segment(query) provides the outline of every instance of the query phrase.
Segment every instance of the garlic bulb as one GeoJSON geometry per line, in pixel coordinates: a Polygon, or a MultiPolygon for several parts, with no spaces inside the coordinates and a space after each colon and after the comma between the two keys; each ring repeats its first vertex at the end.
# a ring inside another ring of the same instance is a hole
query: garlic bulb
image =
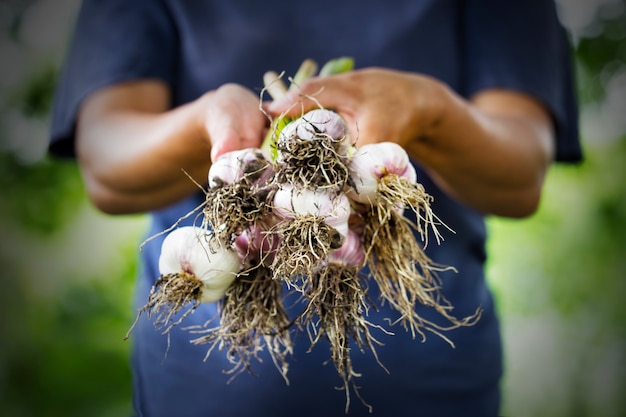
{"type": "Polygon", "coordinates": [[[272,169],[270,159],[262,150],[254,148],[247,148],[242,150],[232,151],[222,155],[211,165],[208,174],[209,187],[213,188],[234,183],[247,176],[250,184],[267,179],[272,175],[272,169]]]}
{"type": "Polygon", "coordinates": [[[315,109],[308,112],[299,118],[285,126],[281,132],[282,139],[289,139],[295,137],[306,140],[311,139],[321,134],[329,136],[334,139],[342,139],[348,135],[347,126],[341,117],[334,111],[323,109],[315,109]]]}
{"type": "Polygon", "coordinates": [[[202,228],[191,226],[184,226],[174,230],[167,235],[163,242],[159,259],[159,270],[162,275],[173,274],[184,272],[193,276],[202,282],[202,292],[200,302],[213,302],[222,298],[226,290],[234,280],[240,268],[240,261],[235,251],[223,247],[212,241],[212,234],[202,228]]]}
{"type": "Polygon", "coordinates": [[[329,253],[328,261],[349,266],[362,267],[365,263],[365,254],[360,235],[356,232],[352,230],[349,230],[341,247],[329,253]]]}
{"type": "Polygon", "coordinates": [[[274,253],[279,243],[279,237],[273,234],[267,233],[265,229],[259,226],[251,226],[242,232],[235,240],[233,245],[238,254],[238,255],[242,262],[249,261],[256,261],[267,258],[271,261],[274,253]]]}
{"type": "Polygon", "coordinates": [[[392,142],[382,142],[378,143],[365,145],[357,149],[350,162],[350,167],[354,188],[347,191],[347,193],[352,200],[365,204],[372,204],[377,198],[378,185],[381,179],[388,175],[393,175],[404,178],[413,183],[417,181],[417,173],[406,152],[400,145],[392,142]]]}
{"type": "Polygon", "coordinates": [[[325,223],[334,228],[345,237],[348,233],[348,222],[350,215],[350,203],[345,194],[341,193],[337,194],[326,189],[318,189],[314,190],[306,189],[297,189],[292,186],[287,184],[283,184],[280,189],[276,191],[274,198],[274,212],[279,216],[285,218],[294,218],[300,215],[306,215],[308,214],[323,217],[325,223]]]}
{"type": "Polygon", "coordinates": [[[322,136],[327,136],[333,140],[335,148],[339,154],[346,155],[351,146],[349,138],[349,132],[347,126],[341,116],[337,113],[333,111],[324,109],[315,109],[308,112],[299,118],[293,121],[283,128],[280,134],[279,141],[288,141],[296,139],[303,140],[310,140],[322,136]]]}

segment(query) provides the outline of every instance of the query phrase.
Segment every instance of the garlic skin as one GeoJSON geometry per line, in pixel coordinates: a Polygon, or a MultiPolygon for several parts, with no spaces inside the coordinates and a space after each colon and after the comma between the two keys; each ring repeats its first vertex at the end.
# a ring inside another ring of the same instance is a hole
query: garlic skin
{"type": "Polygon", "coordinates": [[[222,155],[209,167],[208,178],[209,189],[225,185],[231,184],[242,179],[246,174],[250,175],[250,179],[252,183],[269,178],[273,173],[269,156],[265,154],[262,150],[255,148],[248,148],[240,150],[232,151],[222,155]]]}
{"type": "Polygon", "coordinates": [[[240,261],[235,251],[224,248],[220,245],[211,243],[211,234],[201,227],[185,226],[175,229],[167,235],[163,242],[159,259],[159,270],[162,275],[173,274],[183,272],[193,275],[203,283],[200,302],[213,302],[221,299],[227,289],[235,279],[240,268],[240,261]]]}
{"type": "Polygon", "coordinates": [[[297,189],[288,184],[283,184],[280,189],[276,191],[274,198],[274,213],[281,217],[289,219],[294,218],[299,215],[305,215],[310,214],[323,217],[325,223],[334,228],[344,237],[348,234],[348,223],[351,209],[348,197],[342,193],[338,194],[326,189],[318,189],[314,190],[306,189],[297,189]]]}
{"type": "Polygon", "coordinates": [[[352,230],[349,230],[341,247],[329,253],[328,261],[331,262],[348,266],[360,267],[365,264],[365,254],[360,235],[356,232],[352,230]]]}
{"type": "Polygon", "coordinates": [[[340,155],[346,155],[351,146],[349,138],[349,132],[346,124],[341,116],[337,113],[331,110],[323,109],[315,109],[306,113],[283,128],[279,137],[279,141],[287,141],[296,139],[305,140],[310,140],[321,135],[325,135],[330,137],[337,142],[334,147],[340,155]]]}
{"type": "Polygon", "coordinates": [[[323,109],[313,109],[293,121],[283,128],[280,135],[282,140],[287,140],[295,137],[304,140],[309,140],[321,134],[329,136],[334,139],[342,139],[348,135],[348,130],[346,125],[342,118],[334,111],[323,109]]]}
{"type": "Polygon", "coordinates": [[[251,261],[256,261],[267,258],[271,261],[276,250],[279,244],[279,237],[271,234],[265,234],[266,230],[259,226],[251,226],[242,232],[235,240],[233,245],[239,257],[243,262],[253,260],[251,261]]]}
{"type": "Polygon", "coordinates": [[[415,169],[411,163],[407,152],[398,144],[391,142],[382,142],[378,143],[365,145],[357,149],[351,160],[350,164],[351,176],[355,187],[346,191],[347,195],[354,201],[365,204],[371,204],[376,201],[378,185],[380,179],[387,175],[395,175],[406,179],[412,182],[417,182],[417,174],[415,169]]]}

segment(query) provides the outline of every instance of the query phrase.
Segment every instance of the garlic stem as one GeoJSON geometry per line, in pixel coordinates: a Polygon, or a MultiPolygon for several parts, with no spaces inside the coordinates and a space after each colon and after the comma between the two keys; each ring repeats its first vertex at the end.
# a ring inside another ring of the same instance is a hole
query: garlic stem
{"type": "Polygon", "coordinates": [[[307,80],[312,77],[316,75],[318,68],[318,64],[314,60],[310,59],[305,59],[301,64],[299,68],[294,76],[291,80],[291,83],[288,90],[292,90],[297,88],[307,80]]]}
{"type": "Polygon", "coordinates": [[[263,76],[263,80],[265,89],[268,93],[272,99],[277,100],[283,97],[287,92],[287,86],[282,79],[283,73],[279,74],[274,71],[267,71],[263,76]]]}
{"type": "Polygon", "coordinates": [[[335,74],[351,71],[354,66],[354,62],[353,58],[349,57],[338,57],[340,58],[332,59],[325,63],[321,69],[318,76],[323,77],[335,74]]]}

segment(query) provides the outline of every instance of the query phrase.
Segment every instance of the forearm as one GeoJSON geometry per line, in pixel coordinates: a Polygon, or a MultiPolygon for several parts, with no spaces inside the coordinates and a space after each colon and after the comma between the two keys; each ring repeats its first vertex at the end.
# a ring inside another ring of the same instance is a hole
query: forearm
{"type": "Polygon", "coordinates": [[[112,90],[100,96],[95,96],[81,113],[77,129],[77,151],[81,169],[88,192],[97,207],[108,213],[134,213],[159,208],[179,200],[197,190],[197,186],[187,177],[186,172],[202,185],[206,182],[206,174],[210,165],[210,144],[203,137],[198,120],[198,104],[194,103],[166,112],[167,103],[166,96],[158,95],[153,102],[145,107],[133,105],[127,107],[117,106],[116,90],[112,90]]]}
{"type": "Polygon", "coordinates": [[[422,134],[407,144],[408,151],[423,164],[439,185],[455,198],[481,212],[511,217],[520,217],[529,215],[537,208],[545,173],[553,157],[554,139],[549,118],[540,106],[529,97],[510,92],[491,91],[477,97],[471,102],[465,101],[452,92],[444,88],[441,97],[442,110],[436,121],[428,126],[422,134]]]}
{"type": "Polygon", "coordinates": [[[229,151],[260,146],[266,127],[267,120],[259,108],[258,96],[237,84],[227,84],[206,93],[194,101],[174,109],[169,110],[169,90],[162,82],[145,80],[111,86],[93,94],[84,104],[79,115],[77,131],[77,153],[89,195],[98,208],[109,213],[136,213],[161,208],[176,202],[198,190],[198,185],[205,186],[211,161],[229,151]]]}

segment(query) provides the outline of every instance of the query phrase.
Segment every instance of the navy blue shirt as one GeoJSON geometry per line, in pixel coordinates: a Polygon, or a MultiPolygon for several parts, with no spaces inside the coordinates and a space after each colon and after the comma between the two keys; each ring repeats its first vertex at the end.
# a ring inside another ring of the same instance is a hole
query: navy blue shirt
{"type": "MultiPolygon", "coordinates": [[[[73,156],[76,113],[83,100],[99,88],[129,80],[161,79],[171,87],[173,108],[231,81],[260,92],[264,71],[275,70],[293,74],[304,58],[312,58],[321,63],[339,56],[353,56],[357,67],[379,66],[427,74],[439,79],[466,98],[485,88],[498,87],[522,91],[542,101],[553,116],[557,134],[557,159],[572,162],[581,158],[568,42],[552,2],[541,0],[518,2],[457,0],[339,1],[323,0],[279,1],[84,0],[74,37],[55,97],[50,150],[56,155],[73,156]]],[[[374,407],[374,416],[496,416],[499,408],[499,382],[502,372],[500,335],[492,297],[484,278],[486,230],[482,216],[443,194],[417,166],[419,178],[434,199],[433,211],[456,232],[446,234],[442,245],[430,244],[427,253],[434,261],[457,268],[458,272],[441,273],[444,294],[455,307],[453,314],[462,318],[481,306],[485,313],[476,325],[445,333],[456,345],[455,349],[433,334],[423,343],[410,337],[401,327],[393,328],[395,335],[374,334],[384,345],[376,350],[388,373],[376,363],[371,353],[352,350],[354,369],[363,374],[357,381],[364,399],[374,407]]],[[[206,346],[191,346],[189,332],[179,328],[173,330],[166,358],[167,340],[143,317],[133,333],[134,400],[138,416],[300,416],[343,415],[345,393],[334,388],[342,383],[330,362],[327,346],[319,345],[308,354],[308,336],[297,335],[287,386],[268,356],[253,366],[254,375],[243,373],[230,383],[222,371],[231,368],[223,352],[214,351],[205,362],[206,346]]],[[[137,307],[145,303],[149,288],[158,276],[157,262],[161,241],[159,237],[144,247],[136,297],[137,307]]],[[[163,231],[200,203],[200,194],[153,214],[148,236],[163,231]]],[[[218,312],[215,304],[205,304],[185,321],[187,325],[201,324],[218,312]]],[[[371,314],[371,321],[387,326],[382,318],[395,315],[385,307],[371,314]]],[[[366,408],[353,396],[349,415],[369,415],[366,408]]],[[[440,319],[430,309],[418,306],[421,315],[436,322],[440,319]]]]}

